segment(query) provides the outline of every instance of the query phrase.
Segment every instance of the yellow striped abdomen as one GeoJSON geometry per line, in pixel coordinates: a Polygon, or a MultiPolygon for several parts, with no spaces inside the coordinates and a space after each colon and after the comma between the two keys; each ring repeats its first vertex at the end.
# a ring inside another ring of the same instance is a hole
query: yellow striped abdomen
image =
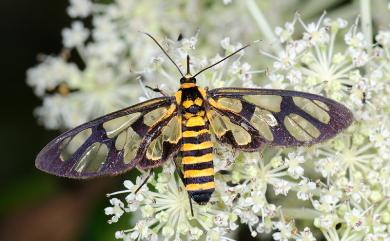
{"type": "Polygon", "coordinates": [[[182,155],[182,161],[184,172],[184,178],[186,189],[193,200],[200,204],[206,204],[209,200],[215,188],[214,177],[214,170],[212,156],[213,148],[207,123],[203,117],[196,115],[183,121],[182,145],[181,149],[182,155]]]}

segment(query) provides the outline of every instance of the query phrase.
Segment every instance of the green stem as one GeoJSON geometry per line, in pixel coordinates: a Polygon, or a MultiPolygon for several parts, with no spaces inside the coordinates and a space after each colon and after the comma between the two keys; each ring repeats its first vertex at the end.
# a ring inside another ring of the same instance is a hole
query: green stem
{"type": "Polygon", "coordinates": [[[368,43],[368,52],[370,53],[372,49],[372,43],[373,45],[372,38],[373,35],[372,30],[372,26],[371,7],[371,1],[369,0],[360,0],[360,8],[362,23],[362,27],[363,33],[368,43]]]}
{"type": "Polygon", "coordinates": [[[255,20],[260,30],[264,35],[268,42],[271,43],[271,46],[276,53],[280,52],[282,51],[282,47],[279,41],[274,34],[272,29],[261,10],[256,3],[255,0],[246,0],[246,5],[249,11],[255,20]]]}
{"type": "Polygon", "coordinates": [[[282,211],[284,215],[284,216],[293,217],[294,219],[307,220],[314,220],[314,218],[318,217],[322,214],[321,213],[313,209],[305,208],[283,208],[282,211]]]}

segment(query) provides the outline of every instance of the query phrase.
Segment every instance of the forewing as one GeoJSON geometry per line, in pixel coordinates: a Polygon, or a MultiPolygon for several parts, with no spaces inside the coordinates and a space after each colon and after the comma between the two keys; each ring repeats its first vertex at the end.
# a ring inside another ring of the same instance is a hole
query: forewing
{"type": "Polygon", "coordinates": [[[172,157],[175,157],[179,151],[181,146],[181,139],[182,135],[181,124],[181,116],[177,115],[176,108],[167,118],[163,119],[160,124],[151,129],[151,134],[146,137],[142,142],[139,150],[146,150],[141,160],[138,164],[139,167],[143,169],[152,168],[160,165],[172,157]]]}
{"type": "Polygon", "coordinates": [[[282,90],[264,89],[228,88],[213,89],[207,93],[209,100],[210,108],[218,110],[223,115],[233,120],[232,116],[238,116],[248,122],[256,131],[257,135],[260,135],[263,141],[271,145],[282,146],[311,145],[323,141],[332,137],[347,127],[352,123],[353,116],[349,109],[343,105],[330,99],[317,95],[302,92],[282,90]]]}
{"type": "Polygon", "coordinates": [[[265,142],[263,138],[253,126],[246,119],[234,112],[227,110],[211,106],[207,111],[207,117],[209,121],[211,129],[215,136],[220,142],[228,144],[237,149],[248,151],[253,151],[259,149],[265,142]]]}
{"type": "Polygon", "coordinates": [[[149,143],[153,141],[158,135],[162,125],[173,116],[175,107],[174,100],[170,97],[161,97],[144,102],[113,113],[109,114],[77,127],[64,133],[49,143],[38,155],[36,159],[36,166],[42,170],[56,175],[73,178],[88,178],[97,176],[114,175],[127,171],[137,165],[142,161],[149,143]],[[139,148],[142,145],[144,149],[139,148]]]}

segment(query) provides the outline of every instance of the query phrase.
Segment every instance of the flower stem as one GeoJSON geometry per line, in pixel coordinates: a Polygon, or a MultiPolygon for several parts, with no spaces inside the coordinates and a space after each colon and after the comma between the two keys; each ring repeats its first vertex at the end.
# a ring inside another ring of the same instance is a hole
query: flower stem
{"type": "Polygon", "coordinates": [[[287,216],[295,218],[293,219],[308,220],[312,220],[317,217],[321,215],[321,213],[313,209],[305,208],[283,208],[282,210],[284,215],[287,216]]]}
{"type": "Polygon", "coordinates": [[[282,47],[279,41],[274,34],[272,29],[270,25],[263,14],[261,10],[256,3],[255,0],[246,0],[246,5],[249,11],[255,20],[261,32],[262,32],[269,43],[273,43],[271,45],[274,51],[277,53],[282,51],[282,47]]]}
{"type": "Polygon", "coordinates": [[[372,49],[372,43],[373,45],[372,38],[372,26],[371,7],[371,1],[369,0],[360,0],[360,8],[362,23],[362,27],[363,33],[368,43],[368,52],[370,53],[372,49]]]}

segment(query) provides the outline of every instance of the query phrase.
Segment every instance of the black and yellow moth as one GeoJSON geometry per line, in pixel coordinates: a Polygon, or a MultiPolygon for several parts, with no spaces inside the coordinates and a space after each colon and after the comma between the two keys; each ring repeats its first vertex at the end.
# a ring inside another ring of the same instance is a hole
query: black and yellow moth
{"type": "Polygon", "coordinates": [[[99,176],[116,175],[137,167],[143,169],[154,169],[173,157],[179,174],[191,199],[200,204],[208,203],[215,188],[213,161],[213,145],[211,134],[219,142],[229,145],[234,149],[250,152],[257,151],[266,146],[292,146],[311,145],[329,139],[350,125],[353,119],[352,113],[343,105],[330,99],[317,95],[294,91],[269,89],[223,88],[209,90],[196,85],[196,76],[233,55],[246,47],[240,49],[225,58],[193,75],[190,72],[189,56],[187,59],[187,73],[184,75],[179,68],[154,38],[147,34],[155,41],[174,64],[181,74],[180,87],[173,97],[164,95],[109,114],[79,126],[64,133],[49,143],[36,157],[36,166],[41,170],[64,177],[85,179],[99,176]]]}

